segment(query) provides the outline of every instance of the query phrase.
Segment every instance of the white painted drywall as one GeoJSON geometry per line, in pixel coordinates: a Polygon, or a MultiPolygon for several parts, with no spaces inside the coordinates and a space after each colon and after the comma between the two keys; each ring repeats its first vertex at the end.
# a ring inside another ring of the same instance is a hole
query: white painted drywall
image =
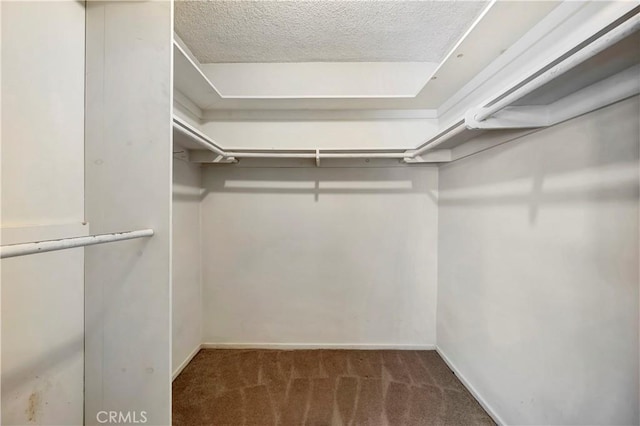
{"type": "MultiPolygon", "coordinates": [[[[84,46],[85,14],[83,2],[74,1],[51,2],[0,2],[2,54],[2,78],[1,243],[6,244],[85,235],[88,227],[84,225],[84,46]]],[[[83,249],[64,251],[0,260],[2,293],[2,417],[0,421],[3,425],[48,424],[81,424],[83,408],[83,319],[84,302],[83,249]]]]}
{"type": "MultiPolygon", "coordinates": [[[[2,301],[2,424],[7,426],[32,424],[51,425],[82,425],[83,401],[84,333],[84,253],[82,248],[73,249],[5,259],[1,260],[2,301]]],[[[87,235],[88,226],[79,223],[2,229],[2,244],[12,244],[30,241],[55,239],[87,235]]]]}
{"type": "Polygon", "coordinates": [[[437,169],[433,167],[409,168],[271,168],[210,167],[203,170],[203,186],[207,192],[202,205],[203,247],[203,343],[319,345],[323,346],[344,345],[351,346],[366,345],[415,346],[435,344],[437,208],[437,169]]]}
{"type": "Polygon", "coordinates": [[[174,90],[174,95],[173,112],[174,116],[183,120],[200,130],[200,118],[204,112],[185,96],[179,92],[174,90]]]}
{"type": "Polygon", "coordinates": [[[202,337],[201,257],[201,241],[200,206],[203,193],[201,186],[201,174],[199,165],[174,159],[173,166],[172,235],[172,370],[174,374],[181,368],[191,355],[200,345],[202,337]]]}
{"type": "Polygon", "coordinates": [[[171,423],[171,186],[172,48],[172,2],[87,2],[86,155],[86,212],[92,233],[151,228],[156,232],[153,237],[85,248],[86,265],[85,310],[85,424],[99,424],[98,413],[105,410],[118,411],[139,421],[146,416],[147,424],[166,425],[171,423]]]}
{"type": "Polygon", "coordinates": [[[71,0],[55,2],[2,2],[2,180],[2,226],[57,225],[83,221],[84,199],[83,117],[84,111],[84,6],[80,3],[71,0]]]}
{"type": "Polygon", "coordinates": [[[638,424],[638,376],[639,148],[639,105],[636,97],[440,168],[438,323],[437,330],[438,346],[496,414],[507,424],[638,424]]]}
{"type": "Polygon", "coordinates": [[[425,119],[398,119],[396,120],[361,120],[329,121],[325,120],[307,121],[211,121],[202,123],[201,129],[225,148],[280,149],[409,149],[414,148],[424,142],[426,137],[437,131],[437,120],[425,119]]]}
{"type": "Polygon", "coordinates": [[[221,96],[281,98],[286,97],[294,98],[299,97],[413,97],[421,90],[439,65],[439,62],[299,62],[295,63],[223,63],[201,64],[202,71],[215,86],[221,96]]]}

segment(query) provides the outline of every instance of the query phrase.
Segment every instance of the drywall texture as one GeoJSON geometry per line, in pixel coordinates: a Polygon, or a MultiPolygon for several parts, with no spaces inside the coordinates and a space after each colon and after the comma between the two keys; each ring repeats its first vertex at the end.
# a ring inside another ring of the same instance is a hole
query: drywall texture
{"type": "MultiPolygon", "coordinates": [[[[3,259],[1,271],[2,291],[2,425],[24,425],[28,424],[69,425],[82,424],[83,405],[84,335],[84,255],[82,248],[3,259]]],[[[23,242],[64,238],[87,235],[87,227],[79,223],[70,225],[2,229],[2,244],[14,244],[23,242]]]]}
{"type": "Polygon", "coordinates": [[[98,413],[105,410],[119,411],[140,422],[144,414],[148,424],[166,425],[171,423],[170,397],[171,371],[171,159],[172,151],[171,137],[172,3],[164,1],[138,2],[87,2],[86,127],[86,213],[92,233],[151,228],[155,231],[153,237],[87,247],[85,251],[85,354],[85,425],[105,423],[98,413]]]}
{"type": "Polygon", "coordinates": [[[2,183],[1,194],[3,227],[20,227],[34,225],[56,225],[84,221],[84,191],[83,121],[84,113],[84,9],[80,3],[71,0],[53,3],[45,2],[2,2],[2,183]]]}
{"type": "MultiPolygon", "coordinates": [[[[8,244],[85,235],[88,227],[84,225],[84,138],[84,51],[85,11],[82,2],[72,1],[51,2],[0,2],[1,22],[2,104],[1,243],[8,244]]],[[[83,319],[84,302],[83,249],[76,249],[0,260],[2,289],[2,355],[1,383],[2,402],[0,423],[4,425],[44,424],[51,425],[81,424],[83,409],[83,319]]]]}
{"type": "Polygon", "coordinates": [[[330,2],[308,2],[286,1],[280,2],[194,1],[180,1],[175,4],[176,31],[202,63],[229,62],[379,62],[409,61],[440,62],[448,51],[470,26],[486,5],[486,1],[432,2],[403,2],[391,1],[369,2],[340,1],[330,2]]]}
{"type": "Polygon", "coordinates": [[[201,261],[201,246],[200,203],[203,192],[201,188],[201,174],[199,165],[173,159],[172,242],[172,372],[176,372],[196,349],[200,346],[202,335],[201,261]]]}
{"type": "Polygon", "coordinates": [[[639,106],[636,97],[440,168],[438,346],[505,424],[638,424],[638,371],[639,153],[639,106]]]}
{"type": "Polygon", "coordinates": [[[201,130],[226,148],[281,149],[412,149],[424,142],[425,135],[432,134],[437,130],[437,121],[430,119],[402,119],[388,120],[359,120],[331,121],[327,120],[293,121],[213,121],[201,123],[201,130]]]}
{"type": "Polygon", "coordinates": [[[422,89],[440,64],[436,62],[310,62],[301,63],[216,63],[202,64],[201,69],[213,84],[221,96],[248,97],[256,98],[342,97],[413,97],[422,89]]]}
{"type": "Polygon", "coordinates": [[[435,344],[437,189],[437,168],[304,168],[275,169],[210,167],[204,170],[203,183],[206,193],[202,207],[203,241],[203,334],[205,343],[284,344],[415,346],[435,344]]]}

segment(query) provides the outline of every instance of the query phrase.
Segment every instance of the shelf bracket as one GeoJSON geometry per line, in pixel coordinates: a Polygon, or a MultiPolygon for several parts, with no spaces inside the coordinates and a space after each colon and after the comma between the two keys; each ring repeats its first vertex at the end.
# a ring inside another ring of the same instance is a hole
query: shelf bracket
{"type": "Polygon", "coordinates": [[[549,125],[549,112],[547,106],[519,106],[517,107],[507,107],[487,119],[480,121],[475,118],[485,109],[469,110],[465,115],[465,126],[469,129],[516,129],[545,127],[549,125]]]}
{"type": "Polygon", "coordinates": [[[237,163],[238,159],[234,157],[226,157],[211,151],[199,150],[193,150],[189,152],[189,161],[193,163],[199,163],[222,164],[230,164],[237,163]]]}
{"type": "Polygon", "coordinates": [[[451,151],[450,149],[441,149],[437,150],[429,151],[419,155],[411,156],[412,152],[408,151],[406,157],[402,161],[408,164],[418,164],[439,163],[443,163],[450,162],[452,158],[451,151]]]}
{"type": "Polygon", "coordinates": [[[189,150],[185,149],[179,149],[181,150],[173,151],[173,157],[174,159],[178,159],[183,161],[188,162],[190,161],[189,156],[189,150]]]}

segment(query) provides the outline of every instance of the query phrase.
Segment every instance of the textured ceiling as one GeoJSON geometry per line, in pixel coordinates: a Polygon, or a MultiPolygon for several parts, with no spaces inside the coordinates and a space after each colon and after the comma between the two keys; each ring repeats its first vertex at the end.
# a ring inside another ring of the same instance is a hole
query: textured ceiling
{"type": "Polygon", "coordinates": [[[470,26],[486,5],[487,1],[360,1],[176,1],[175,6],[175,30],[201,63],[260,62],[440,62],[448,51],[470,26]]]}

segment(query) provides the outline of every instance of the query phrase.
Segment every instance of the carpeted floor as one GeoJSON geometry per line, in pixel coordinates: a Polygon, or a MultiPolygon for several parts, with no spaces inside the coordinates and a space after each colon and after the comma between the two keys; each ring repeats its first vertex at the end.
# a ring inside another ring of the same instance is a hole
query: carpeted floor
{"type": "Polygon", "coordinates": [[[491,419],[450,370],[435,351],[410,351],[300,350],[291,351],[269,350],[211,350],[201,350],[173,383],[173,425],[178,426],[213,425],[280,425],[284,426],[305,425],[484,425],[493,424],[491,419]]]}

